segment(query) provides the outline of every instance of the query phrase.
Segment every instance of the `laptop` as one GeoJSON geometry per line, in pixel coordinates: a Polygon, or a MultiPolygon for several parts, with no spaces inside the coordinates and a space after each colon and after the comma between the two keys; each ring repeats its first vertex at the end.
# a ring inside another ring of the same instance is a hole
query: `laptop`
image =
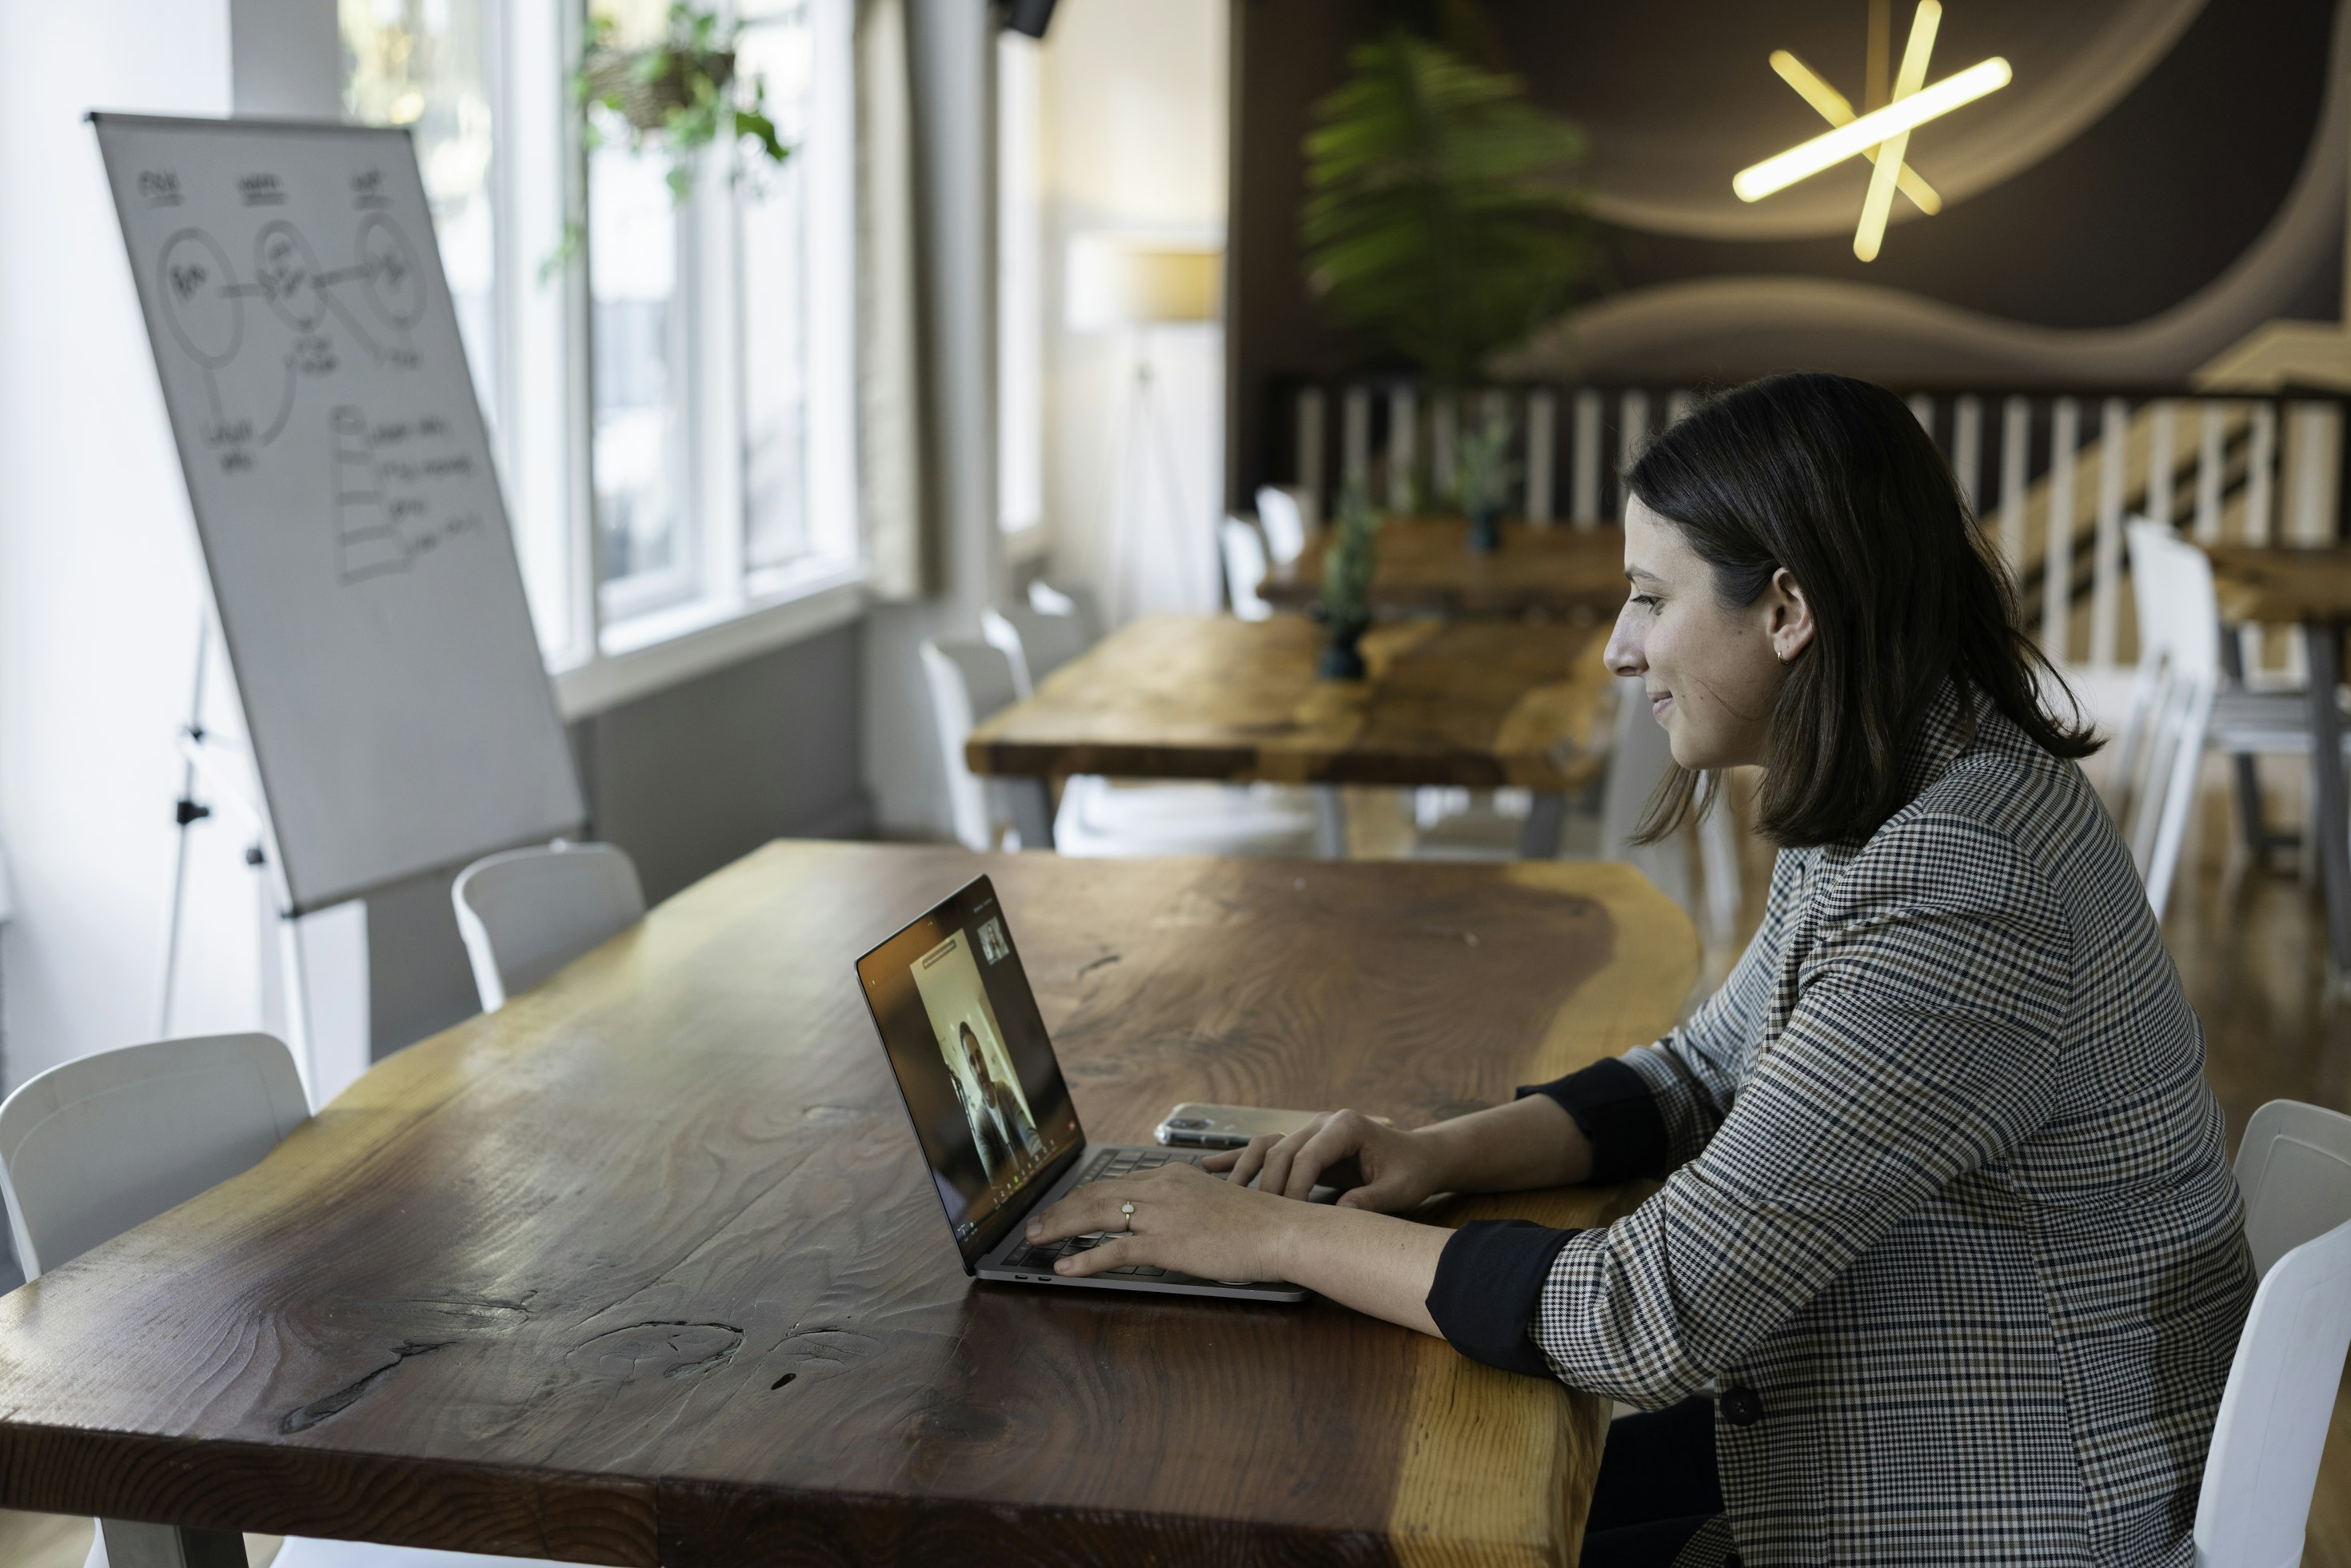
{"type": "Polygon", "coordinates": [[[1084,1183],[1179,1163],[1196,1164],[1212,1150],[1092,1144],[1086,1140],[992,883],[982,875],[857,960],[862,986],[967,1273],[982,1279],[1030,1284],[1295,1302],[1308,1292],[1284,1281],[1215,1281],[1152,1267],[1129,1266],[1081,1279],[1053,1273],[1054,1258],[1099,1244],[1101,1233],[1035,1249],[1025,1241],[1025,1218],[1084,1183]]]}

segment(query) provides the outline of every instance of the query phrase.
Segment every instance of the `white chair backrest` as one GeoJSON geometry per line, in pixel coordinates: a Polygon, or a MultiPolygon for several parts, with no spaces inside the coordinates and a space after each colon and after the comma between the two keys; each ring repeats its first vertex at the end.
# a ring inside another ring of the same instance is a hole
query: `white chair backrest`
{"type": "Polygon", "coordinates": [[[632,859],[615,845],[561,841],[495,854],[475,862],[460,874],[453,888],[453,901],[484,1010],[496,1011],[508,999],[638,922],[645,912],[642,886],[632,859]]]}
{"type": "Polygon", "coordinates": [[[266,1034],[245,1034],[172,1040],[125,1048],[70,1061],[28,1080],[0,1104],[0,1178],[17,1254],[27,1278],[36,1277],[254,1166],[309,1115],[299,1074],[287,1047],[266,1034]]]}
{"type": "Polygon", "coordinates": [[[2165,912],[2187,833],[2213,698],[2220,674],[2217,597],[2208,556],[2163,525],[2135,519],[2128,527],[2128,542],[2143,652],[2125,731],[2109,768],[2109,796],[2158,920],[2165,912]]]}
{"type": "Polygon", "coordinates": [[[1105,628],[1098,602],[1091,590],[1078,584],[1055,584],[1040,578],[1029,582],[1027,596],[1031,606],[1042,613],[1071,617],[1088,646],[1103,635],[1105,628]]]}
{"type": "Polygon", "coordinates": [[[957,839],[967,848],[983,852],[995,848],[999,815],[987,780],[971,772],[965,756],[965,745],[977,725],[1019,697],[1011,661],[1001,649],[981,642],[933,639],[922,643],[921,656],[930,693],[948,789],[953,823],[957,839]]]}
{"type": "Polygon", "coordinates": [[[2291,1568],[2301,1560],[2312,1497],[2351,1336],[2351,1117],[2295,1102],[2272,1102],[2254,1113],[2241,1143],[2236,1170],[2248,1208],[2248,1237],[2262,1280],[2232,1363],[2209,1451],[2193,1532],[2199,1568],[2291,1568]]]}
{"type": "Polygon", "coordinates": [[[2247,1235],[2256,1271],[2264,1274],[2283,1254],[2351,1218],[2351,1115],[2283,1099],[2268,1103],[2254,1113],[2241,1141],[2234,1171],[2247,1207],[2247,1235]]]}
{"type": "Polygon", "coordinates": [[[982,633],[986,642],[1003,652],[1011,663],[1018,694],[1023,697],[1032,695],[1036,685],[1084,651],[1092,643],[1076,614],[1048,612],[1018,601],[1005,601],[981,612],[982,633]]]}
{"type": "Polygon", "coordinates": [[[1258,592],[1270,567],[1264,541],[1256,526],[1242,518],[1228,516],[1219,526],[1219,541],[1233,613],[1243,620],[1264,620],[1271,614],[1271,607],[1258,592]]]}
{"type": "Polygon", "coordinates": [[[1302,552],[1313,525],[1301,500],[1302,492],[1292,486],[1261,486],[1255,495],[1258,517],[1270,560],[1284,564],[1297,559],[1302,552]]]}

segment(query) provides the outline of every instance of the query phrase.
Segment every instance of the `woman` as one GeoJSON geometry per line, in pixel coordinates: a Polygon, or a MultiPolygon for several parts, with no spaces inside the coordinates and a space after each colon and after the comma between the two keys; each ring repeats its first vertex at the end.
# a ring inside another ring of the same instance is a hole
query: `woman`
{"type": "Polygon", "coordinates": [[[1941,459],[1905,406],[1879,387],[1808,374],[1741,387],[1676,423],[1627,475],[1625,603],[1607,648],[1610,668],[1642,679],[1682,772],[1652,806],[1652,828],[1669,831],[1691,809],[1697,770],[1761,766],[1758,830],[1781,846],[1765,921],[1731,977],[1684,1028],[1491,1109],[1409,1133],[1343,1111],[1226,1158],[1227,1183],[1177,1167],[1079,1190],[1031,1225],[1039,1240],[1130,1224],[1132,1233],[1056,1266],[1075,1274],[1143,1262],[1216,1278],[1285,1277],[1361,1311],[1447,1338],[1468,1355],[1668,1414],[1615,1424],[1584,1563],[2187,1564],[2203,1455],[2253,1285],[2219,1109],[2203,1082],[2201,1037],[2119,837],[2074,762],[2096,743],[2040,705],[2062,683],[2015,628],[2011,603],[1941,459]],[[1444,1230],[1396,1218],[1435,1194],[1642,1177],[1666,1184],[1630,1217],[1573,1233],[1506,1221],[1444,1230]],[[1288,1202],[1347,1159],[1363,1177],[1334,1209],[1288,1202]]]}

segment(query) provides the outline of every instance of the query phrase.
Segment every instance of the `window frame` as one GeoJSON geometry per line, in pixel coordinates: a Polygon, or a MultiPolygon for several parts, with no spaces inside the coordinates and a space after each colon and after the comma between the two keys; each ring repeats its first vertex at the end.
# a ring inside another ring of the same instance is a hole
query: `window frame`
{"type": "Polygon", "coordinates": [[[867,559],[857,511],[854,320],[824,302],[854,298],[853,0],[806,0],[816,61],[808,127],[799,149],[808,209],[808,507],[812,554],[754,572],[747,568],[744,365],[736,170],[739,150],[715,145],[697,158],[694,199],[680,210],[677,339],[684,350],[677,412],[685,442],[678,564],[645,578],[603,584],[593,477],[593,332],[588,256],[541,276],[540,261],[560,246],[571,216],[584,214],[588,167],[584,112],[572,99],[568,79],[585,37],[588,0],[484,0],[484,53],[493,133],[490,170],[498,380],[493,392],[496,457],[546,664],[566,720],[591,714],[856,620],[863,611],[867,559]]]}

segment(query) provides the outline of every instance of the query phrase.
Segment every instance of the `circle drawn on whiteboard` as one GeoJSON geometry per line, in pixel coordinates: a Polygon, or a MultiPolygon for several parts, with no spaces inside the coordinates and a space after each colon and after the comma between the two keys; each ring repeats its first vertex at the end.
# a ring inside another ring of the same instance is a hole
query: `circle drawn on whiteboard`
{"type": "Polygon", "coordinates": [[[413,250],[402,230],[387,215],[377,212],[365,217],[359,231],[359,255],[367,282],[367,296],[375,311],[390,325],[403,330],[413,326],[423,316],[425,305],[425,279],[413,250]]]}
{"type": "Polygon", "coordinates": [[[174,339],[190,356],[209,369],[223,368],[234,359],[242,340],[243,299],[229,292],[231,267],[221,246],[206,232],[192,227],[175,233],[162,247],[159,265],[165,319],[174,339]]]}
{"type": "Polygon", "coordinates": [[[305,238],[292,225],[280,218],[264,226],[255,241],[256,283],[271,308],[289,326],[305,332],[316,328],[324,314],[327,306],[319,287],[318,260],[305,238]]]}

